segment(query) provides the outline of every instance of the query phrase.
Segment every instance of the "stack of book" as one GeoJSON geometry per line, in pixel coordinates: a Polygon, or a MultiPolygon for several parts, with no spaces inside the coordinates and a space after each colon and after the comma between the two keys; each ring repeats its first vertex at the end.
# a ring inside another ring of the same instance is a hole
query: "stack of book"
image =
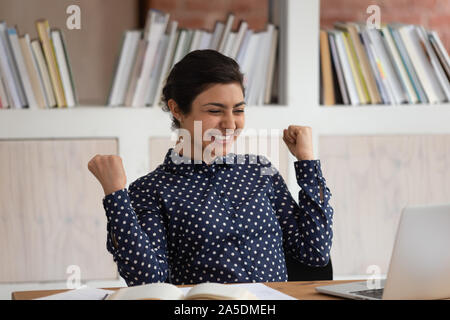
{"type": "Polygon", "coordinates": [[[63,34],[59,29],[50,29],[48,20],[38,20],[36,24],[39,39],[30,40],[29,33],[19,37],[16,27],[7,27],[6,22],[0,22],[0,108],[22,108],[37,109],[73,107],[77,104],[77,99],[71,70],[63,34]]]}
{"type": "Polygon", "coordinates": [[[156,106],[160,104],[162,91],[165,81],[172,67],[188,53],[195,50],[208,49],[216,50],[236,60],[245,76],[246,102],[251,105],[259,105],[271,103],[273,86],[278,33],[277,27],[268,23],[266,30],[259,32],[249,29],[247,22],[242,21],[237,31],[232,30],[235,15],[229,14],[226,23],[217,22],[213,31],[183,29],[179,29],[176,21],[169,22],[169,14],[157,10],[151,9],[148,14],[144,30],[129,30],[124,33],[121,49],[109,95],[108,106],[126,106],[133,107],[156,106]]]}
{"type": "Polygon", "coordinates": [[[365,24],[348,22],[349,23],[337,22],[332,30],[320,30],[321,104],[326,105],[334,105],[338,104],[353,105],[383,104],[388,105],[411,104],[436,104],[450,101],[450,61],[449,56],[438,35],[435,31],[427,31],[424,27],[416,25],[408,25],[396,23],[384,25],[380,29],[368,28],[365,24]]]}

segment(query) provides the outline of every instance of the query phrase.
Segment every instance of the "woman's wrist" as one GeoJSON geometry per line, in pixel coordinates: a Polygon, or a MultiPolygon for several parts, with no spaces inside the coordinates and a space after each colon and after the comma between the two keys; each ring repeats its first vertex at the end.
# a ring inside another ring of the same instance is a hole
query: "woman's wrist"
{"type": "Polygon", "coordinates": [[[298,161],[309,160],[314,160],[314,157],[312,153],[306,153],[304,154],[300,154],[296,156],[296,157],[298,161]]]}
{"type": "Polygon", "coordinates": [[[125,186],[114,186],[116,187],[112,186],[114,187],[110,187],[104,188],[105,197],[106,196],[113,193],[114,192],[116,192],[125,188],[125,186]]]}

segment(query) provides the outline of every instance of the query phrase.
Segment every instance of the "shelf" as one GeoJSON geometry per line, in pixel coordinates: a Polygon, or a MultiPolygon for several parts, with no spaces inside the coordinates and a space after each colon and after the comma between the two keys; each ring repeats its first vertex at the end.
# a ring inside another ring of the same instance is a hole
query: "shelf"
{"type": "Polygon", "coordinates": [[[439,105],[408,105],[390,106],[384,105],[350,106],[325,106],[317,108],[313,113],[313,117],[319,120],[315,122],[321,135],[338,134],[353,134],[357,135],[372,134],[384,135],[391,134],[450,134],[450,125],[447,119],[450,119],[450,104],[441,104],[439,105]]]}
{"type": "MultiPolygon", "coordinates": [[[[292,106],[269,105],[265,106],[248,106],[246,110],[246,128],[258,130],[282,129],[291,124],[311,126],[316,133],[323,135],[406,134],[450,134],[450,124],[444,119],[450,119],[450,103],[440,105],[407,105],[395,106],[379,105],[357,106],[325,106],[310,108],[304,108],[296,116],[292,106]]],[[[149,107],[145,108],[112,107],[98,106],[80,106],[75,108],[34,110],[24,109],[9,109],[0,111],[0,139],[49,138],[66,138],[117,137],[129,134],[129,131],[135,131],[147,136],[167,136],[171,135],[169,114],[158,108],[149,107]]]]}
{"type": "Polygon", "coordinates": [[[40,109],[36,110],[24,109],[12,109],[0,111],[0,138],[50,138],[54,137],[63,138],[104,137],[115,137],[123,135],[130,131],[140,130],[144,135],[146,131],[161,135],[166,135],[170,128],[170,122],[169,115],[160,109],[154,108],[112,108],[101,106],[84,106],[80,107],[57,109],[40,109]]]}
{"type": "MultiPolygon", "coordinates": [[[[136,108],[124,107],[90,106],[78,106],[73,108],[49,109],[39,109],[35,110],[25,109],[12,109],[0,110],[0,139],[51,138],[78,138],[101,137],[115,137],[128,135],[129,131],[138,131],[147,136],[169,136],[171,132],[170,128],[171,122],[169,113],[165,112],[159,108],[149,107],[136,108]]],[[[248,106],[246,110],[246,127],[262,129],[278,128],[291,118],[292,112],[289,107],[278,105],[269,105],[265,106],[248,106]]]]}

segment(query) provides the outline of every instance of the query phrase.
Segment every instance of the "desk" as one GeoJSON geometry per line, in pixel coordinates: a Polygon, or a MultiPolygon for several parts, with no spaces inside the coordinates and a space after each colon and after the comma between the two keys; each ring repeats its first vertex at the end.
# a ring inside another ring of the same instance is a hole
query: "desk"
{"type": "MultiPolygon", "coordinates": [[[[315,287],[324,285],[346,283],[358,281],[365,281],[363,280],[341,280],[339,281],[309,281],[287,282],[266,282],[265,285],[298,299],[317,300],[335,300],[340,298],[322,294],[316,291],[315,287]]],[[[12,292],[12,300],[29,300],[67,291],[67,288],[62,290],[52,290],[30,291],[24,291],[12,292]]],[[[110,290],[116,290],[120,288],[104,288],[110,290]]],[[[178,287],[185,287],[191,285],[182,285],[178,287]]]]}

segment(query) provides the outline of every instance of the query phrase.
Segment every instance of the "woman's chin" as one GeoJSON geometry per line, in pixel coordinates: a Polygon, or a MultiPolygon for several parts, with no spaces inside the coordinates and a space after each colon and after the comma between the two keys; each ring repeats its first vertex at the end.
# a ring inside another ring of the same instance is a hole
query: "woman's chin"
{"type": "Polygon", "coordinates": [[[225,143],[221,144],[215,143],[213,141],[214,145],[208,145],[208,149],[212,150],[211,151],[210,153],[212,157],[217,157],[224,156],[231,152],[233,148],[233,142],[225,143]]]}

